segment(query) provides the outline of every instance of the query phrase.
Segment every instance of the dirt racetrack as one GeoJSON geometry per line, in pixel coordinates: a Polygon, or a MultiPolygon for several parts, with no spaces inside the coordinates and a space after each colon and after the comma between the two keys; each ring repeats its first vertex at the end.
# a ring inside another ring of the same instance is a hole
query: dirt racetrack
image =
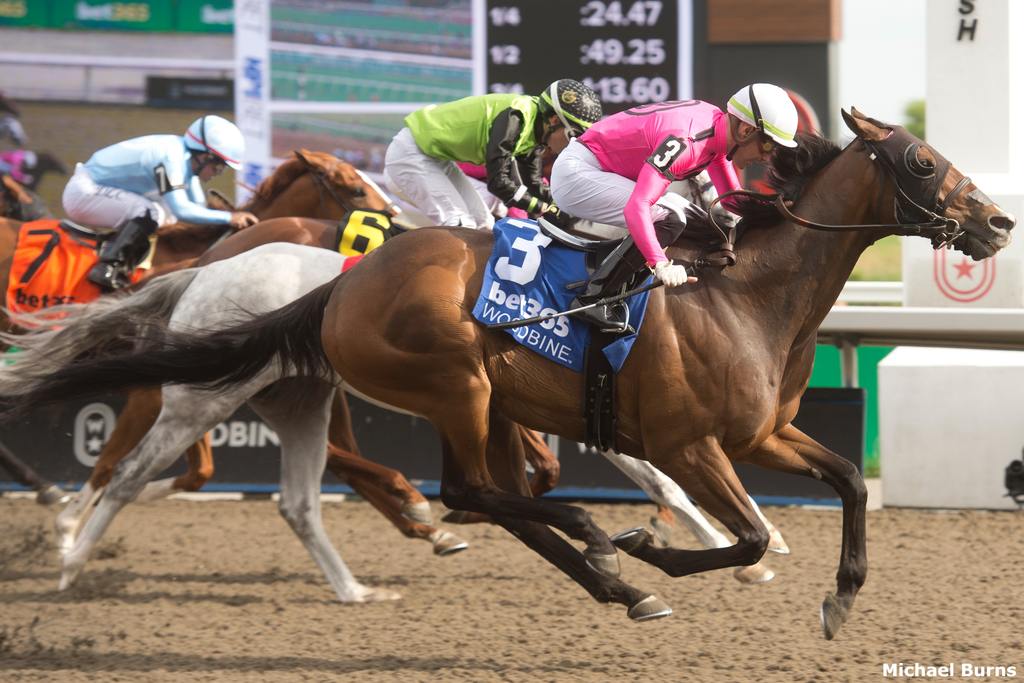
{"type": "MultiPolygon", "coordinates": [[[[624,607],[600,605],[498,527],[458,527],[473,545],[455,557],[434,558],[427,543],[404,539],[364,502],[325,503],[326,528],[354,573],[366,583],[394,588],[404,595],[399,602],[349,605],[338,604],[317,568],[277,514],[274,502],[163,502],[129,507],[115,522],[76,586],[62,595],[55,591],[59,572],[50,534],[51,513],[26,500],[0,499],[0,680],[35,681],[621,681],[881,681],[883,662],[1016,667],[1017,678],[1024,678],[1024,564],[1020,561],[1024,513],[881,511],[868,514],[869,576],[851,618],[834,642],[820,636],[818,605],[833,585],[842,523],[838,511],[766,508],[793,550],[792,556],[767,558],[780,575],[766,586],[742,587],[725,571],[673,580],[634,559],[623,557],[623,578],[666,599],[676,610],[670,618],[636,625],[626,618],[624,607]]],[[[599,524],[610,532],[647,521],[652,505],[588,505],[599,524]]],[[[693,545],[685,533],[677,532],[678,544],[693,545]]]]}

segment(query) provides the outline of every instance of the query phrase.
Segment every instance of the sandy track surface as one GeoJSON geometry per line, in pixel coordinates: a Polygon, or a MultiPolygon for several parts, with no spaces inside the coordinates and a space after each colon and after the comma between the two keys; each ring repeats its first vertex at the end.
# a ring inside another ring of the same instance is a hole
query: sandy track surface
{"type": "MultiPolygon", "coordinates": [[[[838,511],[768,508],[794,553],[767,558],[780,575],[768,586],[740,586],[728,570],[674,580],[632,558],[623,558],[624,579],[667,600],[676,610],[671,618],[642,624],[629,622],[622,607],[601,605],[503,531],[489,526],[458,527],[473,546],[461,555],[435,559],[427,543],[404,539],[364,502],[325,504],[326,527],[352,570],[362,581],[401,591],[400,602],[339,605],[312,561],[268,501],[199,503],[175,501],[129,507],[115,523],[75,587],[57,594],[58,566],[49,528],[51,513],[26,500],[0,499],[0,680],[37,681],[496,681],[594,681],[617,680],[726,681],[881,681],[883,662],[1013,666],[1024,679],[1024,564],[1020,560],[1024,513],[886,511],[868,513],[870,575],[851,618],[834,642],[820,636],[817,607],[834,583],[842,520],[838,511]]],[[[610,531],[646,522],[653,509],[650,505],[588,505],[600,525],[610,531]]],[[[677,532],[677,544],[694,545],[684,532],[677,532]]]]}

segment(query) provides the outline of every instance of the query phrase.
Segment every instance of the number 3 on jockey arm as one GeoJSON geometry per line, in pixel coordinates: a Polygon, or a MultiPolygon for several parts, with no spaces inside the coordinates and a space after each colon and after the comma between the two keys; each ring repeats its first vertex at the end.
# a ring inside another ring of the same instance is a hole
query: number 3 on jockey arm
{"type": "Polygon", "coordinates": [[[342,227],[339,235],[338,252],[345,256],[353,256],[367,254],[381,245],[388,238],[391,225],[389,216],[385,213],[372,211],[353,210],[341,222],[342,227]]]}

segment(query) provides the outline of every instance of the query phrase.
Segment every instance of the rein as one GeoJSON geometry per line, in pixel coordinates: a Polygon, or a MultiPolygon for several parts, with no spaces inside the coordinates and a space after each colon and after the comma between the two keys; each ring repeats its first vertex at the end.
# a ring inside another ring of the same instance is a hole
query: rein
{"type": "MultiPolygon", "coordinates": [[[[767,194],[744,190],[737,190],[724,193],[714,200],[709,208],[709,214],[712,224],[724,235],[724,230],[717,222],[710,208],[732,196],[744,196],[766,203],[772,203],[782,216],[789,221],[810,229],[829,232],[847,232],[872,229],[887,229],[903,236],[922,236],[930,238],[935,248],[949,247],[967,234],[956,219],[948,218],[943,215],[952,202],[972,181],[965,175],[942,201],[937,201],[937,193],[950,167],[950,163],[933,151],[943,172],[940,176],[932,169],[917,163],[920,168],[914,168],[910,159],[916,160],[917,142],[910,142],[896,155],[882,145],[861,139],[869,151],[869,158],[880,162],[883,170],[895,186],[894,211],[896,221],[888,223],[860,224],[829,224],[813,221],[796,215],[790,208],[782,194],[767,194]],[[937,211],[925,207],[921,204],[930,200],[915,201],[904,188],[901,180],[908,182],[907,173],[923,183],[917,182],[923,190],[930,191],[932,202],[937,211]],[[927,218],[921,221],[905,221],[900,218],[908,213],[905,204],[927,218]],[[897,166],[894,160],[897,156],[903,160],[904,170],[897,166]]],[[[910,136],[901,128],[896,128],[886,141],[898,142],[900,138],[910,136]]]]}

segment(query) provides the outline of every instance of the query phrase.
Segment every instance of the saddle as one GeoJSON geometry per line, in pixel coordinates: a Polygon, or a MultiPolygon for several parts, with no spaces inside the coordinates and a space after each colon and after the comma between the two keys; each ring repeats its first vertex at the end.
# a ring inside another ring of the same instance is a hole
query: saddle
{"type": "MultiPolygon", "coordinates": [[[[100,288],[86,279],[87,272],[97,263],[99,247],[107,237],[67,220],[45,219],[22,224],[9,275],[6,299],[7,308],[14,312],[35,312],[49,307],[73,303],[86,303],[96,299],[103,293],[100,288]]],[[[131,279],[136,283],[143,275],[138,268],[131,279]]]]}
{"type": "MultiPolygon", "coordinates": [[[[734,250],[735,227],[730,225],[725,233],[715,225],[704,210],[690,203],[684,207],[667,195],[670,219],[655,225],[655,230],[661,245],[675,244],[677,249],[681,247],[687,257],[682,262],[690,272],[709,267],[725,267],[736,263],[734,250]],[[685,210],[685,225],[678,215],[685,210]]],[[[615,373],[603,349],[629,333],[607,333],[595,327],[591,331],[591,342],[587,350],[584,365],[584,392],[585,444],[600,450],[614,449],[617,432],[615,398],[615,373]]],[[[631,238],[627,234],[615,239],[590,239],[577,236],[542,217],[537,220],[540,231],[562,246],[585,252],[588,273],[592,274],[601,262],[624,241],[631,238]]],[[[627,290],[635,289],[648,277],[639,265],[638,272],[626,286],[627,290]]],[[[570,289],[582,287],[586,282],[569,284],[570,289]]]]}

